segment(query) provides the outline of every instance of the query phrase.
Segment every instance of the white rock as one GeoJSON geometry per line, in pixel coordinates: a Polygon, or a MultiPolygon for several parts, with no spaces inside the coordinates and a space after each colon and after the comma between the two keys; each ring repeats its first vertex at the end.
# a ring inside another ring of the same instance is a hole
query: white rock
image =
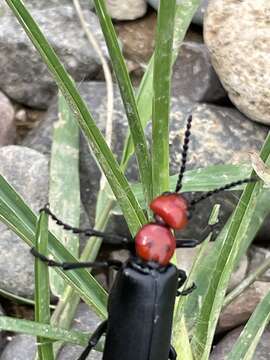
{"type": "Polygon", "coordinates": [[[120,20],[132,20],[143,16],[146,12],[147,7],[146,0],[106,0],[106,3],[107,9],[110,15],[113,19],[120,20]]]}
{"type": "Polygon", "coordinates": [[[236,0],[213,0],[210,1],[204,21],[204,35],[205,41],[210,51],[212,63],[232,101],[238,108],[241,111],[253,120],[263,123],[270,124],[270,10],[270,0],[246,0],[242,1],[236,0]]]}

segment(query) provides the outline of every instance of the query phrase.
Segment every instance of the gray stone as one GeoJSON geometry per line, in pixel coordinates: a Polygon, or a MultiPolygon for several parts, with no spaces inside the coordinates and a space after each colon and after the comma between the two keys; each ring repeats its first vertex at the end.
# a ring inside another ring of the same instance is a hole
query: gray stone
{"type": "Polygon", "coordinates": [[[269,72],[270,62],[269,51],[270,47],[269,28],[269,22],[270,4],[268,0],[261,0],[257,1],[249,0],[242,1],[236,0],[212,0],[209,4],[205,18],[204,27],[204,39],[210,51],[212,63],[219,77],[231,100],[241,112],[250,118],[261,123],[270,124],[270,79],[269,72]]]}
{"type": "MultiPolygon", "coordinates": [[[[269,129],[261,125],[251,122],[236,110],[217,106],[202,104],[196,106],[183,97],[172,97],[172,103],[170,137],[170,156],[171,174],[178,173],[181,159],[181,144],[184,132],[186,116],[193,110],[194,125],[193,124],[188,167],[189,169],[208,166],[212,164],[249,162],[248,151],[259,151],[269,129]]],[[[82,200],[93,224],[94,220],[96,197],[99,186],[99,171],[93,159],[90,155],[87,144],[82,142],[81,153],[81,182],[82,200]]],[[[199,236],[207,221],[206,215],[215,203],[222,203],[220,217],[220,228],[224,223],[233,210],[238,199],[238,194],[227,192],[218,195],[198,205],[196,213],[187,230],[181,232],[181,236],[199,236]]],[[[104,132],[106,115],[106,89],[104,83],[86,83],[81,85],[80,89],[90,108],[99,128],[104,132]]],[[[24,144],[46,154],[50,153],[52,125],[56,118],[56,103],[50,109],[40,127],[33,130],[25,140],[24,144]]],[[[123,147],[124,138],[127,128],[127,121],[123,112],[123,108],[118,91],[115,91],[115,105],[113,135],[113,143],[112,148],[119,158],[123,147]]],[[[110,230],[119,233],[126,232],[125,222],[117,218],[117,221],[112,222],[110,230]]],[[[127,172],[129,179],[136,180],[137,176],[136,164],[133,158],[127,172]]],[[[150,138],[151,129],[148,125],[146,132],[150,138]]]]}
{"type": "MultiPolygon", "coordinates": [[[[7,146],[0,149],[0,172],[7,180],[25,200],[28,205],[36,212],[45,204],[47,200],[48,178],[48,163],[46,157],[34,150],[19,146],[7,146]]],[[[34,263],[33,258],[29,251],[29,247],[3,223],[0,223],[0,231],[1,235],[0,248],[1,257],[0,258],[0,287],[21,296],[32,297],[34,292],[34,279],[33,275],[34,269],[34,263]]]]}
{"type": "MultiPolygon", "coordinates": [[[[42,109],[47,108],[50,101],[56,93],[56,86],[54,81],[48,71],[40,56],[33,46],[14,16],[8,15],[1,16],[0,29],[0,67],[5,70],[0,73],[0,87],[11,99],[28,106],[42,109]]],[[[76,80],[80,82],[86,79],[92,79],[101,68],[100,61],[95,52],[89,45],[73,7],[69,6],[57,6],[59,7],[31,11],[34,18],[40,26],[42,30],[71,75],[76,80]]],[[[104,54],[107,54],[105,44],[98,20],[96,15],[89,11],[83,11],[90,28],[102,47],[104,54]]]]}
{"type": "MultiPolygon", "coordinates": [[[[193,23],[202,26],[203,24],[203,20],[204,16],[209,0],[201,0],[200,6],[199,7],[194,16],[192,20],[193,23]]],[[[158,10],[159,4],[159,0],[148,0],[148,2],[151,6],[157,10],[158,10]]],[[[180,1],[181,3],[181,0],[180,1]]]]}
{"type": "Polygon", "coordinates": [[[0,146],[9,145],[9,144],[13,144],[15,140],[16,132],[14,117],[14,110],[12,105],[9,100],[4,94],[0,92],[0,146]]]}
{"type": "MultiPolygon", "coordinates": [[[[59,0],[28,0],[24,1],[24,3],[27,8],[28,9],[32,11],[32,10],[53,8],[54,7],[58,7],[59,5],[59,0]]],[[[0,17],[4,14],[11,13],[11,11],[9,7],[4,0],[0,0],[0,17]]],[[[94,6],[91,0],[80,0],[80,3],[83,9],[93,10],[94,6]]],[[[68,6],[73,6],[73,0],[61,0],[61,5],[63,6],[70,5],[68,6]]]]}
{"type": "Polygon", "coordinates": [[[223,309],[220,315],[217,331],[219,333],[223,333],[238,326],[243,325],[250,317],[254,311],[259,302],[264,298],[269,291],[270,287],[270,284],[265,282],[260,281],[256,281],[250,286],[240,295],[233,301],[223,309]]]}
{"type": "Polygon", "coordinates": [[[142,17],[146,12],[147,7],[146,0],[124,0],[126,1],[120,0],[105,0],[106,4],[107,10],[109,14],[113,19],[118,20],[133,20],[137,18],[142,17]]]}
{"type": "MultiPolygon", "coordinates": [[[[210,360],[221,360],[226,359],[226,357],[229,353],[240,335],[244,327],[238,327],[232,331],[227,334],[214,348],[210,356],[210,360]]],[[[252,359],[261,360],[269,360],[270,356],[270,344],[269,342],[270,330],[266,329],[262,335],[260,340],[258,344],[252,359]]]]}
{"type": "Polygon", "coordinates": [[[208,50],[203,43],[193,42],[184,42],[181,47],[179,55],[174,66],[174,69],[172,85],[172,93],[176,98],[180,95],[185,96],[192,101],[205,102],[216,102],[226,98],[226,93],[219,80],[211,63],[208,50]]]}
{"type": "MultiPolygon", "coordinates": [[[[27,335],[20,335],[15,336],[6,347],[4,351],[0,357],[0,360],[34,360],[35,356],[36,348],[36,340],[34,337],[27,335]]],[[[91,333],[95,330],[98,325],[100,321],[94,313],[89,310],[85,304],[80,304],[78,308],[76,316],[73,323],[73,328],[77,329],[91,333]]],[[[78,358],[83,349],[82,347],[74,345],[65,345],[58,356],[58,360],[73,360],[78,358]]],[[[101,354],[95,351],[91,351],[91,360],[101,360],[101,354]]]]}

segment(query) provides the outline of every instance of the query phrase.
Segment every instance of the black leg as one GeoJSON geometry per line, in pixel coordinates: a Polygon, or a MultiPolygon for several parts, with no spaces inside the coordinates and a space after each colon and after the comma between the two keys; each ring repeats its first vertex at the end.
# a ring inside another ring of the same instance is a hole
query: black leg
{"type": "Polygon", "coordinates": [[[97,344],[103,334],[106,333],[108,320],[105,320],[105,321],[101,323],[92,335],[87,346],[84,350],[83,352],[78,359],[79,360],[86,360],[88,356],[91,351],[97,344]]]}
{"type": "MultiPolygon", "coordinates": [[[[184,270],[178,269],[178,289],[182,287],[184,284],[187,278],[186,272],[184,270]]],[[[189,294],[195,289],[196,289],[196,285],[194,283],[192,286],[182,291],[177,290],[176,296],[185,296],[189,294]]]]}
{"type": "Polygon", "coordinates": [[[47,263],[48,266],[53,267],[58,267],[64,270],[69,270],[83,268],[103,268],[111,267],[117,270],[119,270],[122,266],[122,262],[117,260],[111,260],[96,262],[76,262],[72,263],[66,262],[58,262],[47,257],[40,253],[33,247],[30,252],[33,255],[37,258],[46,263],[47,263]]]}
{"type": "Polygon", "coordinates": [[[182,239],[176,240],[176,247],[179,248],[192,248],[197,246],[201,244],[208,236],[211,232],[214,233],[218,224],[218,223],[212,225],[208,224],[205,229],[201,232],[200,239],[197,240],[193,239],[182,239]]]}
{"type": "Polygon", "coordinates": [[[177,356],[177,354],[173,346],[171,344],[169,354],[169,360],[176,360],[177,356]]]}

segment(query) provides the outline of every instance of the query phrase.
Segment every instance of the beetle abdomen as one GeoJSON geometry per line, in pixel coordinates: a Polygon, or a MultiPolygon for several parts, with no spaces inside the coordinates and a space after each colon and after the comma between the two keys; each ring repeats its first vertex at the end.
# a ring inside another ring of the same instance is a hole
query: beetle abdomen
{"type": "Polygon", "coordinates": [[[170,345],[173,310],[178,281],[177,268],[173,265],[169,265],[163,272],[156,269],[152,269],[147,273],[139,271],[133,267],[132,262],[128,262],[118,273],[109,297],[108,310],[109,311],[108,324],[103,360],[168,360],[169,351],[170,345]]]}

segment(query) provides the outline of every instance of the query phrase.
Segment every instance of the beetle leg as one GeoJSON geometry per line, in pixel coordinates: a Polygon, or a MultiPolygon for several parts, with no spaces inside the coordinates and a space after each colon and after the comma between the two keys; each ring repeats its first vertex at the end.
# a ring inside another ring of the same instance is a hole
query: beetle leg
{"type": "Polygon", "coordinates": [[[101,323],[92,335],[87,346],[84,350],[83,352],[78,359],[79,360],[86,360],[88,356],[91,351],[97,344],[103,334],[106,333],[108,320],[105,320],[105,321],[101,323]]]}
{"type": "Polygon", "coordinates": [[[205,229],[201,232],[201,236],[200,239],[196,240],[197,239],[182,239],[176,240],[176,248],[191,248],[195,247],[199,245],[208,237],[210,233],[214,233],[216,228],[217,223],[212,225],[208,224],[205,229]]]}
{"type": "Polygon", "coordinates": [[[169,360],[176,360],[177,356],[177,354],[173,346],[171,344],[169,352],[169,360]]]}
{"type": "Polygon", "coordinates": [[[33,247],[32,247],[30,252],[33,255],[37,258],[46,263],[47,263],[48,266],[53,267],[58,267],[64,270],[69,270],[83,268],[102,268],[111,267],[115,269],[115,270],[119,270],[122,266],[122,262],[117,260],[112,260],[92,262],[58,262],[47,257],[40,253],[33,247]]]}
{"type": "MultiPolygon", "coordinates": [[[[187,278],[186,272],[184,270],[178,269],[178,289],[182,287],[185,282],[187,278]]],[[[196,289],[196,285],[193,283],[194,284],[190,287],[182,291],[177,290],[176,296],[185,296],[189,294],[195,289],[196,289]]]]}

